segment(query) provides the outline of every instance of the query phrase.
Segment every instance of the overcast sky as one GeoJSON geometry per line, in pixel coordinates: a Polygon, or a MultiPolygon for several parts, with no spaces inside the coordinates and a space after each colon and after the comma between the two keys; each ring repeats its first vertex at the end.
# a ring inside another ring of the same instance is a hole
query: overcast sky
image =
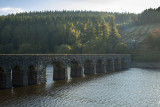
{"type": "Polygon", "coordinates": [[[5,15],[7,14],[27,11],[33,11],[52,10],[87,10],[98,11],[117,12],[126,12],[139,13],[148,8],[156,8],[160,6],[160,0],[0,0],[0,15],[5,15]]]}

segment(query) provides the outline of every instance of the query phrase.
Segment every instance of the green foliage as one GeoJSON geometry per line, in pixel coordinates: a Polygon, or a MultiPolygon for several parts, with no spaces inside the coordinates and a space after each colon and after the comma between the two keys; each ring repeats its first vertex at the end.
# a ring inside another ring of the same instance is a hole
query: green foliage
{"type": "Polygon", "coordinates": [[[159,12],[160,7],[156,9],[150,8],[151,9],[147,9],[140,14],[137,21],[136,22],[136,23],[141,25],[144,24],[153,24],[160,23],[160,10],[159,12]]]}
{"type": "Polygon", "coordinates": [[[140,47],[136,50],[136,54],[138,55],[135,55],[133,60],[138,61],[151,61],[155,62],[156,61],[160,61],[160,43],[159,45],[160,41],[160,28],[156,28],[158,29],[155,29],[151,31],[150,32],[149,36],[146,38],[145,39],[140,45],[140,47]]]}
{"type": "Polygon", "coordinates": [[[27,53],[33,52],[34,54],[34,48],[29,44],[23,44],[21,45],[20,46],[20,47],[17,53],[22,54],[29,54],[27,53]]]}
{"type": "Polygon", "coordinates": [[[156,28],[158,29],[155,29],[151,31],[149,36],[143,41],[143,46],[142,44],[139,50],[144,50],[140,53],[145,53],[156,54],[160,54],[160,28],[156,28]]]}
{"type": "Polygon", "coordinates": [[[71,46],[62,44],[62,45],[56,47],[56,51],[57,49],[56,53],[59,54],[67,54],[71,53],[71,48],[72,50],[71,46]]]}
{"type": "Polygon", "coordinates": [[[78,54],[82,53],[82,45],[79,41],[75,41],[77,42],[71,46],[73,47],[70,48],[72,48],[71,53],[74,54],[78,54]]]}
{"type": "Polygon", "coordinates": [[[129,51],[128,46],[124,43],[121,43],[117,44],[115,48],[115,52],[119,54],[125,54],[129,53],[129,51]]]}
{"type": "Polygon", "coordinates": [[[0,54],[19,53],[23,54],[28,53],[64,53],[68,54],[71,53],[75,54],[88,53],[96,53],[94,54],[101,53],[113,53],[115,47],[120,41],[120,35],[116,27],[116,23],[120,24],[123,23],[129,23],[138,15],[126,13],[115,13],[97,12],[75,11],[54,11],[56,12],[48,11],[45,12],[38,12],[22,13],[14,15],[0,16],[0,54]]]}
{"type": "Polygon", "coordinates": [[[111,48],[111,53],[114,53],[115,46],[120,42],[120,37],[121,37],[119,33],[117,28],[116,27],[115,23],[115,19],[116,18],[112,17],[110,24],[111,29],[109,37],[109,41],[111,48]]]}

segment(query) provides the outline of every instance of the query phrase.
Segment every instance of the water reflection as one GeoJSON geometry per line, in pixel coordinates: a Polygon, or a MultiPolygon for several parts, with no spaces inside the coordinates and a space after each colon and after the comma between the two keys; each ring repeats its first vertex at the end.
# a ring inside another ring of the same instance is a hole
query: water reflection
{"type": "MultiPolygon", "coordinates": [[[[63,80],[44,84],[30,86],[26,87],[22,87],[4,90],[0,90],[0,106],[22,107],[25,106],[32,107],[36,106],[41,107],[41,106],[48,107],[56,107],[54,106],[63,107],[118,107],[127,107],[131,106],[136,107],[158,107],[160,103],[160,83],[159,85],[160,79],[160,70],[139,69],[135,68],[134,69],[130,69],[122,72],[110,73],[98,74],[90,76],[73,78],[68,82],[68,80],[63,81],[63,80]]],[[[70,71],[68,67],[68,72],[70,71]]]]}

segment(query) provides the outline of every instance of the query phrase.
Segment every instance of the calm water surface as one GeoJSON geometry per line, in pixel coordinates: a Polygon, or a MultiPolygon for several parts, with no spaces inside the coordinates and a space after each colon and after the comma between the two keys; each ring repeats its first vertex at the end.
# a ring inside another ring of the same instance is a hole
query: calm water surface
{"type": "Polygon", "coordinates": [[[160,70],[143,69],[133,68],[128,70],[120,72],[114,73],[97,74],[95,75],[78,78],[73,78],[67,81],[60,81],[54,82],[47,80],[50,82],[43,84],[32,86],[16,88],[4,90],[0,90],[0,107],[56,107],[160,107],[160,70]]]}

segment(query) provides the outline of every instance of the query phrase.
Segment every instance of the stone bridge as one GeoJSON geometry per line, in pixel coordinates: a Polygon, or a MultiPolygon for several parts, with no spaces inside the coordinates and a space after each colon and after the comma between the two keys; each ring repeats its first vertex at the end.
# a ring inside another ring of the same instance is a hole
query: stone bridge
{"type": "Polygon", "coordinates": [[[67,67],[70,66],[71,68],[71,77],[77,77],[99,73],[107,72],[112,71],[117,71],[129,68],[130,67],[131,59],[131,55],[125,54],[93,54],[89,55],[83,54],[76,54],[70,55],[64,54],[60,55],[46,54],[33,54],[35,55],[30,54],[26,54],[20,55],[21,54],[11,55],[8,54],[4,55],[0,55],[0,89],[4,88],[8,88],[15,87],[31,85],[38,84],[46,82],[46,68],[48,64],[52,64],[54,69],[53,72],[53,80],[63,80],[67,79],[67,67]]]}

